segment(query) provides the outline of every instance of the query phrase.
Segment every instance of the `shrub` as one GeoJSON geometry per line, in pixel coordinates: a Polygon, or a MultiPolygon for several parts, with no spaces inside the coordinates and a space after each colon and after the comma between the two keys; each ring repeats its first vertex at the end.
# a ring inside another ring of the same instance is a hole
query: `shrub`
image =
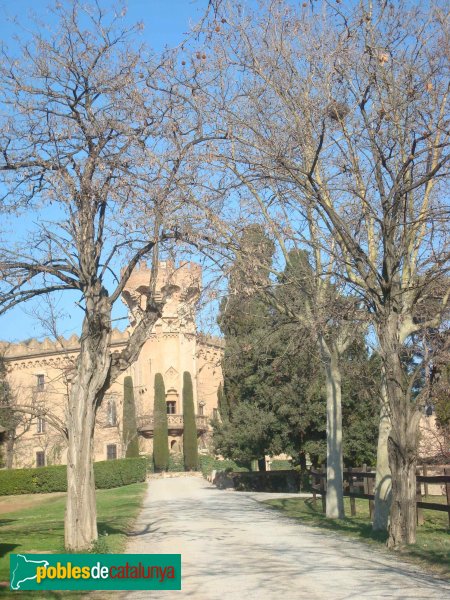
{"type": "Polygon", "coordinates": [[[184,472],[184,458],[182,454],[178,453],[179,454],[171,454],[169,458],[169,466],[168,470],[171,472],[184,472]]]}
{"type": "Polygon", "coordinates": [[[218,459],[213,456],[209,455],[205,455],[201,454],[199,457],[199,468],[202,472],[203,476],[206,477],[211,474],[213,470],[219,471],[223,471],[228,470],[236,472],[243,471],[248,471],[248,469],[239,465],[231,459],[218,459]]]}
{"type": "Polygon", "coordinates": [[[239,473],[235,472],[229,474],[229,477],[232,479],[235,490],[240,491],[272,492],[282,492],[297,493],[300,489],[300,472],[293,470],[280,470],[276,471],[239,473]]]}
{"type": "MultiPolygon", "coordinates": [[[[65,465],[28,469],[10,469],[0,471],[0,496],[38,493],[67,492],[67,477],[65,465]]],[[[127,485],[132,483],[144,481],[147,473],[147,458],[133,458],[98,462],[93,464],[97,489],[105,489],[127,485]]]]}
{"type": "Polygon", "coordinates": [[[106,489],[128,485],[132,483],[145,481],[147,470],[147,459],[143,458],[126,458],[126,459],[103,461],[94,463],[94,470],[96,486],[97,489],[106,489]]]}
{"type": "Polygon", "coordinates": [[[67,491],[66,468],[63,464],[62,466],[51,466],[33,469],[9,469],[0,471],[0,495],[9,495],[39,493],[67,491]]]}
{"type": "Polygon", "coordinates": [[[282,470],[288,470],[292,469],[292,462],[289,460],[276,459],[271,461],[270,469],[271,471],[282,470]]]}
{"type": "Polygon", "coordinates": [[[169,459],[168,436],[167,406],[166,404],[164,380],[161,374],[157,373],[155,376],[154,391],[154,427],[153,456],[154,468],[155,472],[164,471],[168,470],[169,459]]]}
{"type": "Polygon", "coordinates": [[[183,441],[184,467],[186,471],[198,470],[198,451],[197,434],[194,405],[192,379],[190,372],[183,372],[183,418],[184,422],[183,441]]]}

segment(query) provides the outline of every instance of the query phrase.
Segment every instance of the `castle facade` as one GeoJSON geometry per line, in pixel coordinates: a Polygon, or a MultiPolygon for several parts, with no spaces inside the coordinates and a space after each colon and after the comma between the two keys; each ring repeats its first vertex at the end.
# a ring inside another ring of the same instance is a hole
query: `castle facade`
{"type": "MultiPolygon", "coordinates": [[[[95,434],[95,461],[124,457],[128,443],[123,434],[123,412],[124,380],[126,376],[132,376],[137,419],[137,434],[141,454],[150,455],[152,451],[153,428],[154,380],[156,373],[162,373],[165,384],[170,450],[178,453],[182,447],[183,428],[182,389],[183,371],[189,371],[192,377],[199,449],[207,448],[210,431],[210,421],[217,409],[217,390],[223,378],[220,365],[224,342],[219,338],[202,336],[197,333],[195,320],[197,303],[201,286],[201,267],[194,263],[182,263],[176,267],[171,261],[160,262],[155,289],[158,298],[167,297],[161,318],[157,321],[136,362],[109,389],[98,412],[95,434]]],[[[24,408],[24,412],[19,414],[13,441],[0,422],[0,439],[3,461],[16,468],[34,467],[52,464],[65,464],[67,452],[64,436],[59,429],[65,423],[66,400],[74,364],[80,347],[77,335],[67,339],[38,341],[34,339],[18,344],[1,343],[8,374],[8,382],[16,404],[24,408]],[[39,411],[46,416],[36,416],[39,411]],[[31,408],[27,415],[26,407],[31,408]]],[[[137,322],[151,284],[149,267],[144,262],[135,269],[123,292],[123,301],[128,305],[129,325],[125,331],[113,330],[111,342],[111,352],[120,351],[125,345],[137,322]]]]}

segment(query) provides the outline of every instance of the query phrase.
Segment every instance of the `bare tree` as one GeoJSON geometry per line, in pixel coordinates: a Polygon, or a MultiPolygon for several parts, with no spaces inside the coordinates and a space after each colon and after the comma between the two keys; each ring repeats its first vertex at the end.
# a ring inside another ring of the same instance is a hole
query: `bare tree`
{"type": "Polygon", "coordinates": [[[187,213],[182,189],[193,180],[192,156],[199,139],[199,121],[189,113],[179,83],[169,80],[176,64],[173,54],[155,58],[135,41],[139,27],[124,27],[120,14],[105,14],[98,3],[84,4],[76,0],[63,6],[57,2],[55,9],[57,23],[50,28],[43,24],[23,42],[18,57],[3,47],[0,74],[1,130],[0,137],[0,170],[5,193],[1,201],[1,211],[16,213],[27,233],[25,238],[9,240],[0,247],[0,315],[22,303],[56,292],[75,292],[84,313],[79,352],[69,388],[65,429],[68,446],[68,493],[65,520],[65,545],[70,550],[88,549],[97,537],[93,460],[93,436],[96,414],[110,385],[136,358],[152,327],[161,314],[164,298],[154,296],[159,252],[164,242],[176,238],[177,225],[187,213]],[[110,353],[111,311],[139,260],[152,256],[151,284],[140,308],[140,318],[121,353],[110,353]]]}
{"type": "Polygon", "coordinates": [[[17,403],[17,391],[13,391],[9,383],[7,376],[7,368],[5,363],[4,354],[5,348],[0,356],[0,425],[2,428],[3,437],[1,447],[0,462],[0,466],[4,466],[9,469],[13,468],[14,449],[16,443],[30,428],[32,418],[29,413],[21,413],[15,410],[17,403]]]}
{"type": "Polygon", "coordinates": [[[342,439],[341,374],[340,362],[342,355],[361,328],[361,317],[356,318],[358,298],[347,296],[336,274],[339,267],[335,254],[335,245],[319,216],[309,206],[305,206],[298,191],[273,172],[273,152],[277,157],[283,155],[284,126],[271,111],[277,105],[272,100],[273,91],[265,86],[266,71],[259,82],[258,74],[251,71],[257,60],[266,61],[260,53],[276,53],[276,48],[261,44],[250,32],[253,15],[242,16],[242,10],[231,10],[208,25],[206,43],[213,46],[205,52],[214,56],[208,59],[207,71],[198,79],[199,93],[205,96],[205,114],[216,134],[216,140],[209,143],[210,166],[217,194],[222,200],[223,219],[210,214],[209,226],[214,230],[217,246],[222,246],[224,255],[228,252],[236,256],[250,288],[257,291],[272,307],[298,324],[300,337],[306,329],[316,341],[326,377],[327,401],[327,486],[326,513],[329,518],[344,518],[342,439]],[[243,228],[256,220],[263,224],[276,245],[278,256],[276,264],[269,268],[272,284],[267,286],[267,264],[263,264],[237,243],[243,228]],[[273,290],[283,282],[296,288],[302,300],[302,310],[295,310],[299,303],[281,304],[273,290]],[[301,272],[291,263],[295,252],[307,249],[308,257],[301,272]],[[244,72],[249,79],[237,73],[244,72]]]}
{"type": "MultiPolygon", "coordinates": [[[[238,271],[248,293],[257,295],[277,312],[297,324],[299,340],[306,334],[316,341],[325,373],[327,404],[327,484],[326,513],[329,518],[344,518],[341,379],[341,357],[364,325],[361,321],[358,298],[344,295],[335,271],[337,267],[333,252],[326,235],[312,211],[296,210],[292,190],[287,190],[276,181],[267,179],[265,168],[259,171],[256,160],[249,168],[249,162],[255,158],[249,151],[249,147],[234,140],[214,145],[214,168],[221,177],[217,192],[228,208],[227,219],[210,218],[210,226],[215,230],[216,252],[222,248],[222,261],[227,265],[230,255],[237,258],[232,262],[234,271],[238,271]],[[246,227],[256,221],[260,223],[261,230],[265,230],[276,247],[276,258],[274,264],[261,261],[254,249],[239,242],[246,227]],[[281,286],[297,290],[297,300],[282,301],[277,289],[281,286]],[[293,220],[297,219],[297,227],[293,228],[293,220]]],[[[237,125],[233,112],[233,103],[228,96],[227,128],[232,129],[237,125]]],[[[218,105],[211,103],[212,111],[216,110],[218,105]]]]}
{"type": "MultiPolygon", "coordinates": [[[[416,363],[423,330],[431,326],[439,327],[449,296],[445,277],[448,271],[448,208],[443,200],[445,177],[448,173],[448,14],[437,3],[423,8],[405,3],[363,2],[349,6],[312,3],[296,8],[285,2],[267,1],[259,16],[241,7],[224,8],[220,25],[210,24],[206,41],[211,45],[217,77],[209,92],[223,111],[216,124],[226,130],[233,151],[246,168],[246,178],[262,183],[274,182],[283,187],[287,217],[295,230],[300,220],[294,217],[293,206],[302,214],[312,211],[321,228],[333,238],[337,274],[365,305],[378,339],[392,426],[389,435],[389,462],[392,473],[392,503],[388,546],[395,548],[415,541],[416,519],[415,496],[415,474],[419,423],[423,395],[415,393],[421,367],[416,363]]],[[[273,198],[269,195],[262,200],[267,207],[273,198]]]]}

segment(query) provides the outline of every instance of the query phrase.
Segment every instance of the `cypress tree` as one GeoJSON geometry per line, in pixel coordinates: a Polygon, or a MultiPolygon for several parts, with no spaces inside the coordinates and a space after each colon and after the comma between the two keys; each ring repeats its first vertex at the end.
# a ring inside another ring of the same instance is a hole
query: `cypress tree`
{"type": "Polygon", "coordinates": [[[153,452],[153,457],[155,472],[164,471],[168,469],[169,458],[167,408],[166,404],[164,380],[161,374],[157,373],[155,376],[154,389],[154,429],[153,452]]]}
{"type": "Polygon", "coordinates": [[[139,443],[137,431],[136,412],[134,399],[133,384],[132,377],[127,375],[124,379],[123,415],[123,424],[122,437],[124,445],[126,445],[126,458],[130,458],[139,457],[139,443]]]}
{"type": "Polygon", "coordinates": [[[193,395],[193,388],[191,374],[188,372],[183,372],[183,412],[184,424],[183,443],[184,465],[186,471],[197,470],[198,464],[198,455],[197,434],[193,395]]]}
{"type": "Polygon", "coordinates": [[[229,419],[229,414],[228,405],[226,401],[226,398],[224,394],[222,382],[221,384],[220,382],[219,387],[217,393],[217,404],[221,420],[229,419]]]}

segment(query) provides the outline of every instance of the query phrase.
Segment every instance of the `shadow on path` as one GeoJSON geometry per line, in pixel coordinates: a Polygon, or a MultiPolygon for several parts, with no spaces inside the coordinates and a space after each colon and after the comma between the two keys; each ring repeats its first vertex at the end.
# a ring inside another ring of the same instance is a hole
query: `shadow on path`
{"type": "Polygon", "coordinates": [[[195,600],[279,600],[331,600],[376,599],[381,598],[442,600],[450,597],[450,585],[356,541],[344,539],[331,532],[324,532],[297,523],[260,504],[242,492],[220,491],[198,478],[176,478],[152,481],[135,531],[130,535],[127,551],[131,553],[182,553],[182,592],[130,592],[122,596],[131,600],[159,598],[166,600],[189,598],[195,600]]]}

